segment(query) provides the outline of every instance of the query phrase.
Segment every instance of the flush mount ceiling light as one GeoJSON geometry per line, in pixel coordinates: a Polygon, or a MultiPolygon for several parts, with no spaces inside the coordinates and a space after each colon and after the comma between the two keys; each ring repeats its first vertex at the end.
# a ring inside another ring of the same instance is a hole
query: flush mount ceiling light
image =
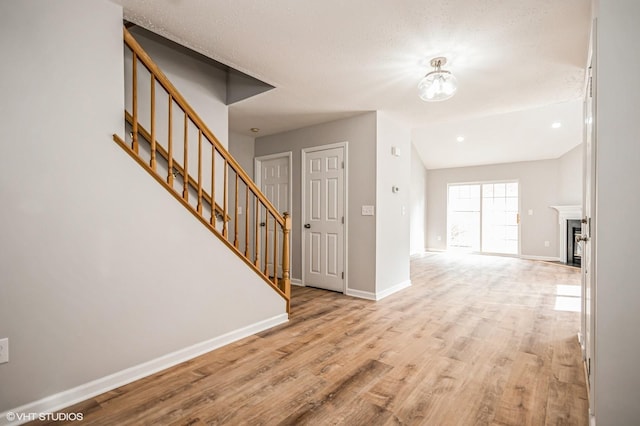
{"type": "Polygon", "coordinates": [[[450,98],[457,92],[457,79],[450,71],[442,70],[441,67],[445,65],[447,61],[445,57],[435,57],[430,62],[431,66],[436,69],[426,74],[418,84],[419,97],[423,100],[429,102],[442,101],[450,98]]]}

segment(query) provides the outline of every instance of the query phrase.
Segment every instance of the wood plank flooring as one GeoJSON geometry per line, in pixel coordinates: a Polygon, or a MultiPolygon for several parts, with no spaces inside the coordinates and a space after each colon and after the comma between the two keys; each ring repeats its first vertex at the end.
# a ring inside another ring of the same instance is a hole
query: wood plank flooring
{"type": "Polygon", "coordinates": [[[560,265],[492,256],[460,256],[433,253],[411,260],[411,287],[375,303],[317,289],[294,287],[290,322],[68,408],[67,412],[84,412],[84,424],[107,425],[162,424],[175,425],[587,425],[587,395],[578,342],[579,313],[555,310],[557,285],[580,285],[579,270],[560,265]]]}

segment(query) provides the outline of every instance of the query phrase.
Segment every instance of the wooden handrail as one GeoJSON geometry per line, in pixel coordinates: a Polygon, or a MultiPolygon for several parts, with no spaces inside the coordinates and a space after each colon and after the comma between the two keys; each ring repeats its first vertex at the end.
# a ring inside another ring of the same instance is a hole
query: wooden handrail
{"type": "Polygon", "coordinates": [[[290,241],[291,219],[288,213],[280,214],[248,175],[215,136],[158,67],[127,30],[123,27],[124,43],[132,51],[132,114],[125,110],[125,121],[131,125],[133,142],[129,145],[115,134],[113,140],[124,149],[195,216],[286,300],[286,309],[290,312],[291,283],[290,276],[290,241]],[[168,100],[168,115],[166,145],[158,140],[156,109],[157,94],[156,85],[163,88],[168,100]],[[138,78],[142,75],[137,65],[138,60],[150,73],[150,100],[140,103],[138,78]],[[150,132],[139,123],[141,106],[149,106],[150,132]],[[139,136],[149,144],[150,161],[143,159],[140,153],[139,136]],[[211,183],[210,194],[205,190],[203,171],[206,162],[210,162],[210,177],[205,178],[211,183]],[[161,177],[157,162],[157,154],[167,162],[166,176],[161,177]],[[182,131],[182,146],[179,138],[173,138],[173,118],[178,120],[176,131],[182,131]],[[180,190],[174,187],[174,174],[183,175],[180,190]],[[222,189],[222,193],[216,193],[216,173],[223,175],[223,181],[217,183],[222,189]],[[203,212],[203,202],[211,206],[211,214],[203,212]],[[242,225],[239,216],[243,204],[246,212],[242,225]],[[211,147],[210,154],[203,152],[203,145],[208,142],[211,147]],[[216,195],[223,198],[222,207],[216,203],[216,195]],[[197,138],[189,130],[193,125],[197,131],[197,138]],[[244,202],[240,201],[241,189],[245,190],[244,202]],[[249,227],[251,211],[255,226],[249,227]],[[218,217],[222,217],[221,231],[217,225],[218,217]],[[175,115],[173,110],[174,102],[180,110],[175,115]],[[251,252],[249,238],[255,239],[251,252]],[[177,161],[174,155],[181,156],[182,165],[177,161]],[[193,176],[188,172],[196,169],[198,173],[193,176]],[[239,241],[244,236],[244,245],[239,241]]]}
{"type": "Polygon", "coordinates": [[[123,27],[124,41],[132,50],[149,71],[164,88],[168,93],[172,95],[173,99],[203,133],[209,141],[234,170],[237,174],[238,173],[255,195],[259,198],[261,202],[274,216],[280,225],[284,226],[284,219],[271,203],[237,162],[204,123],[203,121],[192,108],[160,69],[143,49],[126,28],[123,27]]]}

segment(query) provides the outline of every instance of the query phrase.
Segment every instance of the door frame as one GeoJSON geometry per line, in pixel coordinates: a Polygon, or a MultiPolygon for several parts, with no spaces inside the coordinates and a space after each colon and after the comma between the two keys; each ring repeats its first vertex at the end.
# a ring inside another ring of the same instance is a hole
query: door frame
{"type": "Polygon", "coordinates": [[[592,29],[588,56],[583,114],[584,118],[583,133],[583,195],[582,210],[583,214],[582,237],[584,242],[581,266],[581,329],[579,335],[588,392],[589,414],[591,421],[595,422],[595,409],[597,397],[597,385],[596,381],[597,359],[596,349],[597,335],[597,326],[596,322],[597,308],[596,304],[597,292],[596,272],[597,268],[597,210],[598,188],[597,149],[598,145],[597,130],[597,70],[597,35],[598,27],[596,18],[592,22],[592,29]]]}
{"type": "Polygon", "coordinates": [[[306,235],[304,231],[304,225],[306,198],[305,180],[306,170],[306,157],[307,153],[320,151],[337,148],[342,148],[344,165],[343,172],[343,212],[344,216],[343,239],[343,266],[344,276],[342,293],[345,294],[348,288],[348,223],[349,225],[348,215],[348,141],[310,147],[301,149],[301,195],[300,199],[301,209],[301,218],[299,226],[301,238],[301,264],[302,268],[301,275],[302,285],[305,286],[305,281],[306,265],[305,261],[306,257],[306,235]]]}

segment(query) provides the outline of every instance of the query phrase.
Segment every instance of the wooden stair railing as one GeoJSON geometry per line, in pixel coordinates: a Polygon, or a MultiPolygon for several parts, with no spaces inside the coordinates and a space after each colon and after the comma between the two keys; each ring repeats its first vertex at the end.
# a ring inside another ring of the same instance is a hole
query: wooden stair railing
{"type": "MultiPolygon", "coordinates": [[[[174,158],[173,160],[173,174],[174,180],[179,174],[183,180],[185,175],[184,168],[174,158]]],[[[138,134],[151,146],[151,134],[138,122],[138,134]]],[[[156,146],[157,152],[168,164],[169,158],[168,153],[156,139],[156,146]]],[[[223,208],[217,203],[215,203],[215,212],[220,221],[224,217],[227,222],[231,220],[229,215],[224,216],[223,208]]],[[[190,188],[197,190],[198,184],[196,180],[188,174],[187,176],[190,188]]],[[[212,201],[211,197],[207,192],[203,190],[202,196],[205,202],[210,206],[212,201]]],[[[125,120],[128,125],[132,127],[133,119],[129,112],[125,111],[125,120]]],[[[134,134],[130,131],[130,137],[134,134]]]]}
{"type": "Polygon", "coordinates": [[[130,137],[128,142],[114,134],[113,139],[202,223],[235,253],[286,301],[286,311],[290,312],[291,283],[290,278],[290,240],[291,218],[288,213],[280,214],[153,61],[127,30],[123,27],[125,53],[130,55],[131,74],[127,76],[131,85],[131,113],[125,110],[125,117],[130,137]],[[159,107],[156,92],[159,88],[163,92],[167,102],[159,107]],[[177,128],[174,122],[174,109],[183,117],[177,128]],[[161,117],[157,110],[166,109],[166,115],[161,117]],[[197,141],[190,143],[190,136],[197,135],[197,141]],[[244,210],[244,221],[239,219],[244,210]],[[148,77],[146,84],[139,82],[148,77]]]}

